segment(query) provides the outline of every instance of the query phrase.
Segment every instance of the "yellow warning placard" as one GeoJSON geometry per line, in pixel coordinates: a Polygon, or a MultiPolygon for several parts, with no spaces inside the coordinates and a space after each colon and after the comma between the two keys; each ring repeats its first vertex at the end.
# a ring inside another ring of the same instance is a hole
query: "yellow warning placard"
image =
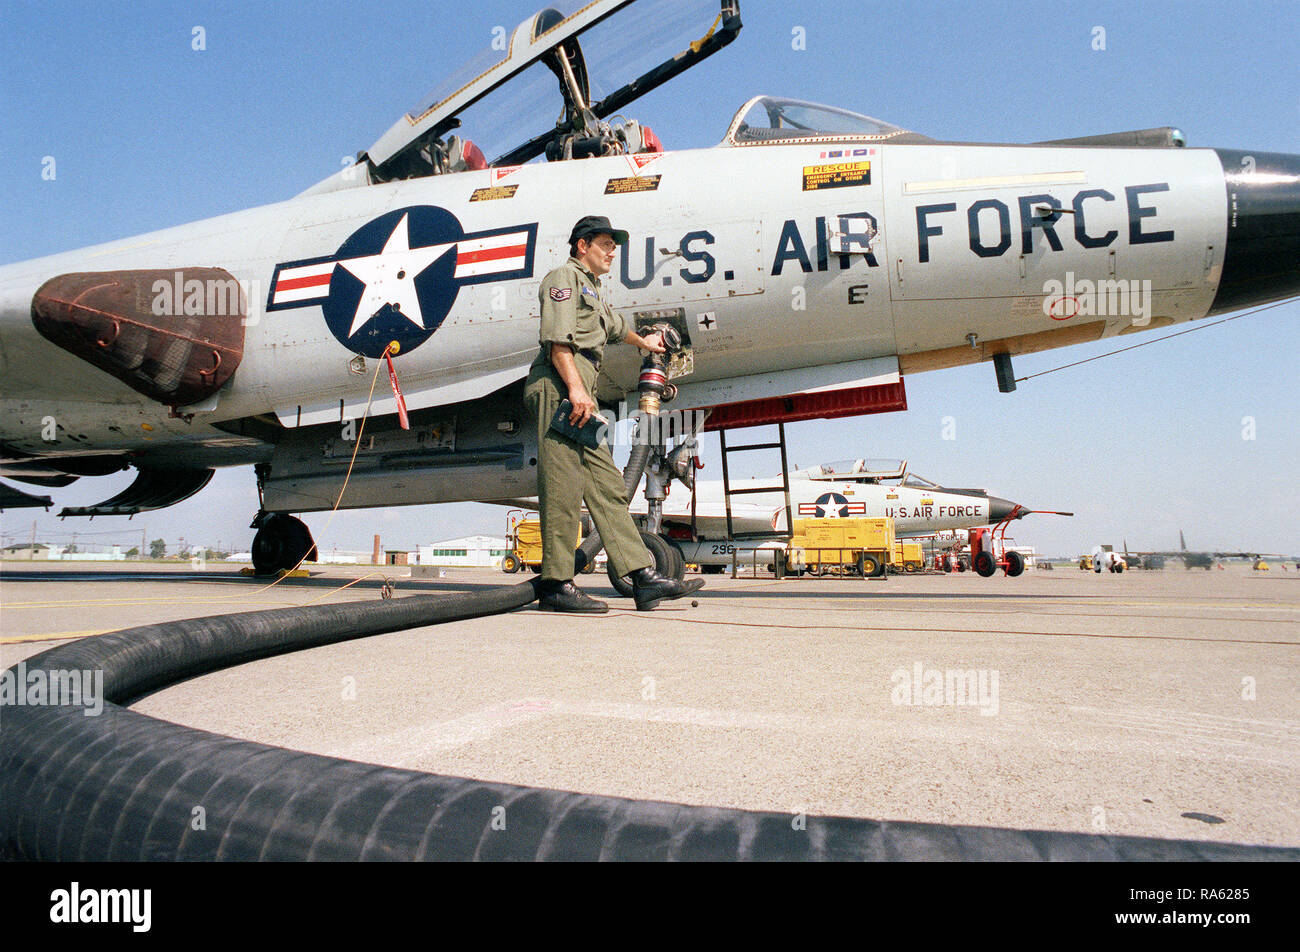
{"type": "Polygon", "coordinates": [[[637,192],[657,190],[661,179],[660,175],[634,177],[612,178],[608,180],[604,194],[608,195],[633,193],[637,192]]]}
{"type": "Polygon", "coordinates": [[[517,184],[510,185],[478,188],[473,191],[469,200],[470,202],[486,201],[513,198],[518,188],[517,184]]]}
{"type": "Polygon", "coordinates": [[[870,185],[871,161],[860,161],[803,167],[803,191],[809,191],[829,188],[864,185],[870,185]]]}

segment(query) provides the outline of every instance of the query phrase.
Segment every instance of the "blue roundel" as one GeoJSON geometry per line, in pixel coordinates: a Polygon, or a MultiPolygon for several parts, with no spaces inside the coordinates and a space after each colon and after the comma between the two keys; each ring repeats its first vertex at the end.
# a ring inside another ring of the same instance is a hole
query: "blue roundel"
{"type": "Polygon", "coordinates": [[[817,498],[816,503],[818,508],[817,512],[818,518],[848,518],[848,499],[839,493],[826,493],[817,498]]]}
{"type": "Polygon", "coordinates": [[[403,354],[431,338],[451,310],[459,290],[455,275],[457,259],[456,245],[465,235],[457,218],[445,209],[432,206],[411,206],[386,213],[356,230],[337,251],[327,299],[320,304],[330,332],[348,349],[371,358],[380,358],[390,342],[397,341],[403,354]]]}

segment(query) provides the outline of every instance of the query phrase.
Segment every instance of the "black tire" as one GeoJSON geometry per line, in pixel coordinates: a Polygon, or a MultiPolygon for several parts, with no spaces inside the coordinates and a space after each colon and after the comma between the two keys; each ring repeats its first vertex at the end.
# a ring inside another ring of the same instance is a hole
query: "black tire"
{"type": "Polygon", "coordinates": [[[1020,553],[1013,551],[1007,551],[1006,556],[1008,564],[1007,575],[1011,577],[1018,577],[1025,571],[1025,561],[1023,557],[1020,553]]]}
{"type": "Polygon", "coordinates": [[[672,561],[672,572],[670,576],[680,581],[684,579],[686,572],[686,564],[683,552],[678,544],[674,541],[666,537],[662,537],[667,545],[672,561]]]}
{"type": "Polygon", "coordinates": [[[905,563],[904,570],[906,574],[915,574],[921,572],[921,564],[913,561],[905,563]]]}
{"type": "Polygon", "coordinates": [[[595,561],[594,559],[586,561],[580,571],[581,574],[591,574],[595,572],[596,566],[595,561]]]}
{"type": "Polygon", "coordinates": [[[882,560],[880,560],[875,572],[868,577],[879,578],[887,577],[887,563],[882,560]]]}
{"type": "Polygon", "coordinates": [[[521,561],[515,553],[511,552],[503,556],[501,564],[502,571],[508,574],[516,574],[520,569],[521,565],[521,561]]]}
{"type": "Polygon", "coordinates": [[[989,578],[997,571],[997,564],[990,552],[986,551],[982,551],[974,558],[974,570],[982,577],[989,578]]]}
{"type": "Polygon", "coordinates": [[[873,556],[864,554],[859,557],[858,566],[860,572],[863,578],[876,577],[884,566],[873,556]]]}
{"type": "Polygon", "coordinates": [[[953,571],[953,564],[951,558],[947,556],[943,556],[940,562],[940,570],[946,573],[953,571]]]}
{"type": "Polygon", "coordinates": [[[700,566],[700,570],[701,574],[722,574],[726,571],[726,567],[722,565],[705,564],[700,566]]]}
{"type": "Polygon", "coordinates": [[[309,530],[301,520],[283,513],[272,513],[265,516],[255,536],[251,549],[255,572],[259,575],[273,575],[282,570],[293,569],[303,561],[316,559],[316,549],[309,530]]]}
{"type": "MultiPolygon", "coordinates": [[[[670,576],[675,564],[672,545],[664,537],[642,531],[640,535],[643,543],[654,559],[653,569],[661,575],[670,576]]],[[[632,597],[635,588],[629,579],[616,575],[612,560],[607,565],[607,573],[611,583],[617,592],[624,597],[632,597]]],[[[682,557],[679,549],[676,557],[682,557]]],[[[684,559],[681,564],[684,574],[684,559]]]]}

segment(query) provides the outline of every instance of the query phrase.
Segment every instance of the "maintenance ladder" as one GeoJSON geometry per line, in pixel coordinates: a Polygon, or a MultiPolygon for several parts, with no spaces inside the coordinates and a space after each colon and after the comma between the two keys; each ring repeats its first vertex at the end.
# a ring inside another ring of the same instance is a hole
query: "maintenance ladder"
{"type": "Polygon", "coordinates": [[[779,539],[789,543],[792,538],[793,523],[784,423],[776,423],[779,439],[775,442],[757,443],[728,447],[725,428],[717,430],[720,440],[724,493],[728,538],[735,541],[748,540],[774,541],[779,539]],[[733,524],[732,497],[760,493],[771,493],[777,491],[783,492],[786,515],[786,532],[768,531],[736,533],[733,524]],[[728,454],[773,449],[780,450],[781,486],[749,487],[734,489],[730,485],[728,454]]]}

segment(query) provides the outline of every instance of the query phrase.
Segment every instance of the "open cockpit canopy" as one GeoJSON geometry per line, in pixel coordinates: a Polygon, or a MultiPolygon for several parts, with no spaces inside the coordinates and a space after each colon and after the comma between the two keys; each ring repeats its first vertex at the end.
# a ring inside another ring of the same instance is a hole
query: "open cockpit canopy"
{"type": "Polygon", "coordinates": [[[867,459],[860,458],[828,462],[809,468],[806,472],[807,478],[834,481],[878,482],[884,480],[898,480],[907,476],[907,461],[892,459],[867,459]]]}
{"type": "Polygon", "coordinates": [[[511,34],[495,30],[491,47],[445,81],[407,113],[358,158],[357,166],[343,171],[312,191],[524,163],[543,156],[550,160],[657,151],[664,148],[652,131],[618,115],[627,105],[730,43],[740,31],[739,0],[564,0],[521,23],[511,34]]]}
{"type": "Polygon", "coordinates": [[[731,145],[787,144],[812,141],[882,141],[906,136],[909,141],[925,138],[889,123],[843,109],[796,100],[759,95],[745,103],[733,118],[724,141],[731,145]]]}

